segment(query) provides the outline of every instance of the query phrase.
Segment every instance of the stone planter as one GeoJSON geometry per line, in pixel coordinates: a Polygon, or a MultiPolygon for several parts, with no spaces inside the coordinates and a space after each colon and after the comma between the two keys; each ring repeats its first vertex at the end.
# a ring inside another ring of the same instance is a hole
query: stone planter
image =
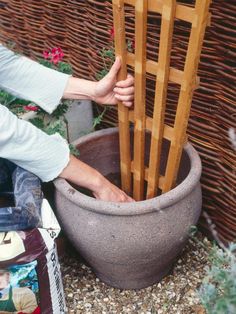
{"type": "Polygon", "coordinates": [[[68,110],[65,115],[66,118],[68,122],[68,137],[70,142],[72,142],[84,135],[93,131],[93,116],[92,105],[91,101],[87,100],[82,100],[78,101],[73,101],[69,106],[68,110]]]}
{"type": "MultiPolygon", "coordinates": [[[[169,192],[149,200],[133,203],[115,203],[99,201],[76,189],[63,179],[56,179],[54,183],[56,188],[56,201],[57,215],[65,232],[74,245],[91,266],[98,277],[106,283],[112,286],[124,289],[137,289],[145,287],[160,281],[171,269],[177,257],[187,241],[190,227],[196,224],[200,215],[202,198],[199,180],[201,173],[201,164],[199,156],[192,146],[188,143],[185,147],[181,163],[177,186],[169,192]]],[[[81,138],[75,143],[80,151],[80,158],[97,169],[106,176],[119,173],[119,155],[118,130],[114,128],[95,132],[81,138]]],[[[167,142],[163,144],[162,167],[165,165],[168,146],[167,142]]],[[[150,141],[147,134],[147,148],[150,141]]]]}

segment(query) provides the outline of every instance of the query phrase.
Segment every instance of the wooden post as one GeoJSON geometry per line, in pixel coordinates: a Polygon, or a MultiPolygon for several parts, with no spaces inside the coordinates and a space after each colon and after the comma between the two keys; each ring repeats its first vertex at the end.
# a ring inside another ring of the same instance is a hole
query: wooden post
{"type": "Polygon", "coordinates": [[[144,170],[145,172],[144,163],[145,137],[145,125],[146,115],[145,111],[146,95],[146,41],[147,19],[147,10],[148,0],[136,0],[135,3],[135,96],[134,119],[134,141],[133,184],[133,195],[134,199],[138,201],[143,199],[144,195],[144,170]]]}
{"type": "MultiPolygon", "coordinates": [[[[120,102],[118,102],[118,109],[119,131],[120,155],[121,181],[122,183],[122,188],[127,194],[131,194],[131,168],[130,145],[130,141],[129,118],[129,110],[120,102]]],[[[118,80],[122,80],[126,78],[127,74],[126,63],[126,50],[125,27],[125,19],[124,4],[124,0],[113,0],[113,10],[115,47],[116,55],[120,57],[122,62],[122,65],[118,75],[118,80]]]]}
{"type": "Polygon", "coordinates": [[[174,20],[176,8],[176,0],[165,0],[162,10],[162,17],[160,39],[158,62],[155,93],[154,109],[153,118],[151,141],[150,155],[149,160],[148,182],[147,191],[147,198],[152,198],[156,195],[156,191],[158,186],[159,174],[161,151],[163,137],[164,127],[164,122],[166,103],[168,84],[170,72],[170,58],[171,54],[172,38],[174,26],[174,20]]]}

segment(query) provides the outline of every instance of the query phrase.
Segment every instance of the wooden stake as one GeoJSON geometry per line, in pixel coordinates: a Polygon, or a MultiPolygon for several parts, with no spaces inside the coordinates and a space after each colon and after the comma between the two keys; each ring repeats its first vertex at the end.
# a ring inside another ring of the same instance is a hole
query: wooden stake
{"type": "MultiPolygon", "coordinates": [[[[129,110],[121,103],[123,102],[118,102],[118,109],[119,131],[120,153],[120,160],[121,176],[122,188],[127,194],[131,194],[131,168],[130,145],[129,117],[129,110]]],[[[116,55],[117,56],[121,57],[122,65],[118,75],[118,80],[122,80],[127,77],[126,60],[126,50],[125,27],[125,23],[124,0],[113,0],[113,10],[115,47],[116,55]]]]}
{"type": "Polygon", "coordinates": [[[147,8],[148,0],[136,0],[135,3],[135,96],[134,119],[134,152],[133,185],[133,195],[134,199],[138,201],[143,199],[144,195],[144,161],[145,139],[145,127],[146,115],[145,111],[146,93],[146,41],[147,19],[147,8]]]}
{"type": "Polygon", "coordinates": [[[149,163],[148,179],[147,194],[147,198],[153,198],[156,194],[158,184],[160,164],[161,150],[163,137],[164,127],[164,122],[166,103],[168,84],[170,69],[170,61],[172,41],[174,25],[174,20],[176,8],[176,0],[166,0],[163,6],[162,11],[162,17],[160,39],[159,49],[158,66],[156,82],[155,95],[154,107],[153,120],[154,122],[152,126],[151,145],[149,163]]]}

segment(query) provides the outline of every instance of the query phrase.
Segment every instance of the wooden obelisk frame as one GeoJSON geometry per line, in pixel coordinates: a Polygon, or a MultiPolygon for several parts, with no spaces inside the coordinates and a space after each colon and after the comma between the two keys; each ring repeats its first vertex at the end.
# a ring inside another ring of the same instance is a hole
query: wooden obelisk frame
{"type": "Polygon", "coordinates": [[[129,194],[133,195],[134,199],[138,201],[143,199],[155,197],[158,188],[164,193],[174,187],[179,167],[183,147],[186,140],[186,133],[193,93],[198,84],[197,70],[206,26],[209,22],[209,7],[211,0],[196,0],[194,7],[180,4],[175,0],[113,0],[114,33],[116,54],[122,58],[122,67],[118,79],[125,79],[127,72],[127,65],[134,67],[135,87],[135,93],[134,110],[129,110],[119,103],[118,110],[122,189],[129,194]],[[175,18],[191,23],[191,30],[184,67],[183,71],[170,67],[171,49],[175,18]],[[161,14],[161,24],[159,50],[157,62],[146,59],[147,11],[155,12],[161,14]],[[164,124],[168,83],[173,82],[180,85],[180,90],[175,118],[173,127],[164,124]],[[133,6],[135,11],[135,54],[127,52],[125,30],[125,4],[133,6]],[[146,98],[146,72],[156,76],[155,95],[153,117],[147,117],[145,108],[146,98]],[[170,141],[170,146],[165,173],[162,177],[160,174],[160,161],[162,142],[164,138],[170,141]],[[144,166],[145,136],[146,129],[151,132],[151,143],[148,168],[144,166]],[[131,160],[130,143],[130,122],[134,122],[134,145],[133,160],[131,160]],[[147,192],[144,196],[144,181],[147,181],[147,192]],[[133,173],[133,186],[131,181],[133,173]]]}

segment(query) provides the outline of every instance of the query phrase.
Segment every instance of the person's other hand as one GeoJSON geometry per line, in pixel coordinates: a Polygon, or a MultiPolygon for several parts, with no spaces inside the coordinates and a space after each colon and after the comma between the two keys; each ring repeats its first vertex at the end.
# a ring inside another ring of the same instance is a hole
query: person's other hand
{"type": "Polygon", "coordinates": [[[134,200],[116,186],[111,183],[104,177],[102,177],[101,180],[101,182],[97,188],[96,191],[93,191],[93,194],[96,199],[105,201],[120,202],[134,202],[134,200]]]}
{"type": "Polygon", "coordinates": [[[67,166],[63,170],[59,176],[60,177],[65,179],[79,186],[89,189],[93,194],[96,199],[105,201],[118,202],[130,202],[135,201],[116,186],[109,181],[100,173],[95,169],[86,164],[72,155],[70,155],[70,160],[67,166]]]}
{"type": "Polygon", "coordinates": [[[115,61],[108,74],[104,78],[97,82],[95,89],[95,95],[94,100],[98,103],[102,104],[115,105],[120,100],[125,106],[130,107],[133,105],[134,95],[134,79],[132,75],[128,74],[126,79],[117,82],[117,75],[119,70],[121,66],[121,60],[118,56],[115,61]]]}

